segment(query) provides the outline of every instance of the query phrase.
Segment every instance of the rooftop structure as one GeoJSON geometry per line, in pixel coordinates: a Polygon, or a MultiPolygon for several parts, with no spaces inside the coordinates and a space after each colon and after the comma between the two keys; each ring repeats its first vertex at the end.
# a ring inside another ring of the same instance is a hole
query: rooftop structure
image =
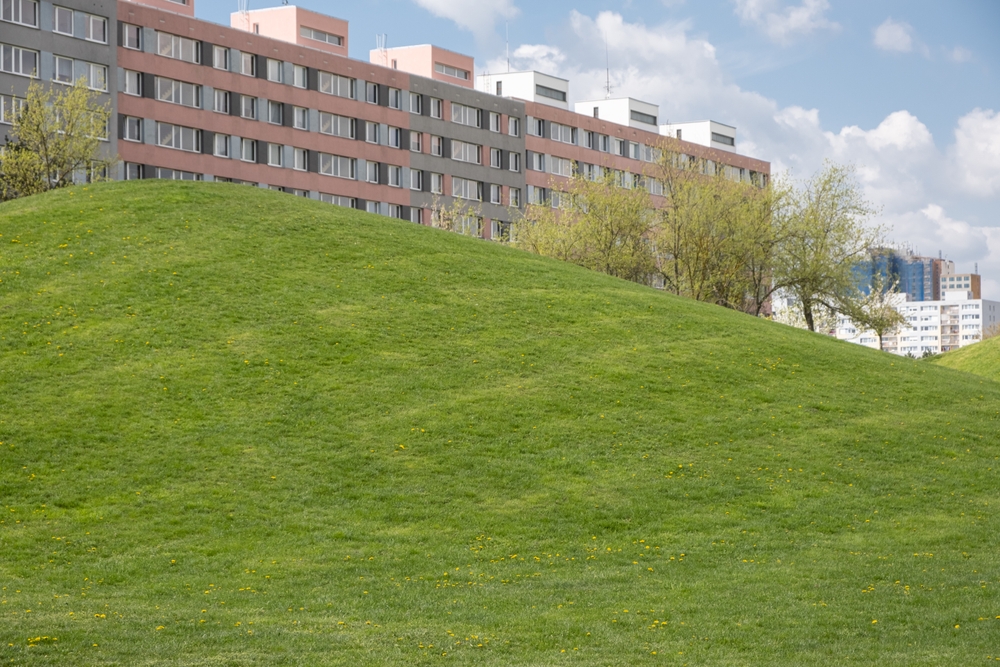
{"type": "Polygon", "coordinates": [[[591,115],[595,118],[605,119],[617,124],[656,133],[658,126],[659,106],[630,98],[618,98],[592,101],[576,102],[575,107],[576,113],[583,115],[591,115]]]}
{"type": "Polygon", "coordinates": [[[660,126],[659,130],[662,135],[694,143],[708,147],[731,152],[736,152],[736,128],[715,121],[707,120],[694,122],[665,124],[660,126]]]}
{"type": "MultiPolygon", "coordinates": [[[[278,40],[328,52],[346,57],[348,53],[348,39],[349,25],[346,21],[291,5],[282,6],[234,13],[230,17],[231,27],[278,40]]],[[[171,0],[158,0],[169,3],[171,0]]]]}
{"type": "Polygon", "coordinates": [[[432,45],[420,45],[416,46],[396,47],[389,49],[375,49],[370,51],[369,59],[371,63],[431,79],[469,88],[474,88],[474,61],[472,57],[460,54],[432,45]]]}
{"type": "Polygon", "coordinates": [[[484,74],[477,77],[477,89],[501,97],[513,98],[542,104],[568,110],[569,81],[564,79],[533,71],[527,72],[515,72],[503,74],[484,74]]]}

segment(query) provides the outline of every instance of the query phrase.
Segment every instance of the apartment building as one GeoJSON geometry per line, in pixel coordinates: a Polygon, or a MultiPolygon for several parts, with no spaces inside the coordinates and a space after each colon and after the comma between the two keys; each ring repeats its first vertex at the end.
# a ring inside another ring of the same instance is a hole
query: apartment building
{"type": "MultiPolygon", "coordinates": [[[[474,61],[469,57],[430,45],[372,50],[368,62],[348,58],[348,22],[290,5],[233,14],[228,27],[195,18],[193,0],[66,0],[65,7],[38,0],[4,0],[0,85],[4,85],[0,122],[10,122],[2,110],[13,108],[31,80],[64,84],[65,59],[71,60],[74,80],[84,73],[91,86],[105,94],[115,112],[106,150],[121,157],[119,179],[163,178],[244,183],[425,224],[431,223],[434,211],[459,202],[469,206],[461,225],[466,233],[492,239],[507,239],[517,210],[529,203],[558,205],[559,184],[577,171],[595,178],[610,169],[623,187],[646,187],[657,196],[659,185],[647,175],[661,141],[657,106],[631,99],[580,102],[570,111],[568,81],[533,72],[476,80],[474,61]]],[[[730,151],[681,139],[676,145],[735,179],[764,185],[770,173],[767,163],[730,151]]]]}
{"type": "MultiPolygon", "coordinates": [[[[115,40],[117,0],[75,0],[69,3],[55,4],[46,0],[3,0],[0,10],[0,146],[7,142],[3,125],[10,125],[15,110],[23,100],[31,83],[36,81],[50,83],[54,86],[68,86],[82,79],[89,88],[99,93],[98,101],[109,106],[114,114],[117,109],[116,49],[115,40]]],[[[106,137],[105,153],[111,157],[117,153],[117,138],[109,127],[106,137]]],[[[78,175],[83,181],[95,174],[88,173],[78,175]]]]}
{"type": "MultiPolygon", "coordinates": [[[[964,290],[945,290],[943,300],[925,301],[906,301],[906,295],[900,294],[896,308],[905,318],[907,323],[898,333],[883,337],[882,350],[896,354],[917,356],[946,352],[979,342],[1000,332],[1000,302],[979,299],[970,291],[964,290]]],[[[871,332],[859,330],[849,318],[839,317],[836,335],[840,339],[878,349],[878,338],[871,332]]]]}

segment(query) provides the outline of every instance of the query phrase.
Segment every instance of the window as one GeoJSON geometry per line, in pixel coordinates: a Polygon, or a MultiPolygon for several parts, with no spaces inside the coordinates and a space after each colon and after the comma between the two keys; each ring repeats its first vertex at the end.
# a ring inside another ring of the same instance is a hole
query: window
{"type": "Polygon", "coordinates": [[[640,122],[646,124],[655,126],[658,124],[657,117],[653,115],[634,110],[630,110],[630,117],[632,121],[640,122]]]}
{"type": "Polygon", "coordinates": [[[123,23],[122,28],[123,44],[124,48],[136,50],[142,50],[142,28],[139,26],[123,23]]]}
{"type": "Polygon", "coordinates": [[[191,152],[201,152],[201,131],[193,128],[186,127],[160,122],[157,125],[157,143],[161,146],[191,152]]]}
{"type": "Polygon", "coordinates": [[[230,50],[228,47],[220,46],[213,46],[213,67],[217,69],[228,71],[230,68],[230,50]]]}
{"type": "Polygon", "coordinates": [[[402,91],[398,89],[390,88],[389,91],[389,95],[388,106],[393,109],[401,109],[402,105],[402,91]]]}
{"type": "Polygon", "coordinates": [[[84,63],[84,77],[86,84],[90,89],[100,91],[107,91],[107,66],[93,63],[84,63]]]}
{"type": "Polygon", "coordinates": [[[5,45],[0,45],[0,71],[35,78],[37,78],[38,74],[39,52],[3,44],[5,45]]]}
{"type": "Polygon", "coordinates": [[[390,127],[388,129],[388,146],[395,148],[401,148],[402,138],[402,132],[400,128],[390,127]]]}
{"type": "MultiPolygon", "coordinates": [[[[54,20],[53,31],[57,33],[72,36],[74,35],[74,13],[72,9],[56,6],[54,8],[54,20]]],[[[4,1],[4,11],[6,12],[7,1],[4,1]]],[[[139,48],[137,47],[129,47],[132,48],[139,48]]],[[[134,28],[135,26],[129,26],[134,28]]]]}
{"type": "Polygon", "coordinates": [[[124,80],[125,84],[123,92],[126,94],[136,96],[142,96],[142,74],[136,71],[124,70],[124,80]]]}
{"type": "Polygon", "coordinates": [[[489,112],[489,127],[490,131],[497,133],[501,133],[501,114],[494,112],[489,112]]]}
{"type": "Polygon", "coordinates": [[[443,118],[443,106],[444,108],[443,100],[435,98],[431,98],[431,107],[430,114],[432,118],[441,119],[443,118]]]}
{"type": "Polygon", "coordinates": [[[255,140],[246,138],[240,138],[240,160],[247,162],[257,162],[257,152],[256,154],[257,144],[255,140]]]}
{"type": "Polygon", "coordinates": [[[343,46],[343,39],[342,37],[304,26],[300,26],[300,36],[310,39],[323,42],[337,46],[343,46]]]}
{"type": "Polygon", "coordinates": [[[173,180],[180,180],[201,181],[204,175],[191,172],[162,168],[156,168],[156,177],[160,179],[173,180]]]}
{"type": "Polygon", "coordinates": [[[275,101],[268,101],[268,122],[272,124],[281,125],[283,124],[283,104],[275,101]]]}
{"type": "Polygon", "coordinates": [[[536,153],[531,153],[531,164],[529,168],[535,171],[545,172],[545,158],[544,154],[536,153]]]}
{"type": "Polygon", "coordinates": [[[388,204],[388,217],[390,217],[398,219],[402,219],[402,206],[394,204],[388,204]]]}
{"type": "Polygon", "coordinates": [[[216,134],[214,141],[214,156],[229,158],[230,154],[230,136],[223,134],[216,134]]]}
{"type": "Polygon", "coordinates": [[[73,79],[74,62],[72,59],[60,56],[54,56],[54,62],[53,81],[68,84],[73,84],[73,79]]]}
{"type": "Polygon", "coordinates": [[[464,80],[469,80],[470,76],[470,72],[462,69],[440,63],[435,63],[435,72],[448,76],[464,80]]]}
{"type": "Polygon", "coordinates": [[[514,207],[520,207],[521,203],[521,190],[518,188],[509,188],[509,206],[514,207]]]}
{"type": "Polygon", "coordinates": [[[411,113],[419,115],[422,114],[422,95],[415,93],[409,93],[409,109],[411,113]]]}
{"type": "Polygon", "coordinates": [[[196,64],[200,64],[200,43],[194,40],[162,32],[157,32],[157,53],[162,56],[196,64]]]}
{"type": "Polygon", "coordinates": [[[493,168],[498,168],[498,169],[502,167],[502,154],[501,149],[491,148],[490,151],[490,166],[493,168]]]}
{"type": "Polygon", "coordinates": [[[481,127],[481,110],[456,103],[451,103],[451,112],[452,122],[473,127],[481,127]]]}
{"type": "Polygon", "coordinates": [[[308,87],[308,78],[307,69],[305,66],[297,65],[293,65],[293,86],[295,87],[304,89],[308,87]]]}
{"type": "Polygon", "coordinates": [[[201,103],[201,87],[197,85],[193,84],[160,77],[156,77],[156,99],[158,100],[190,107],[200,107],[201,103]]]}
{"type": "Polygon", "coordinates": [[[466,215],[458,218],[456,222],[456,226],[455,231],[461,234],[480,237],[482,233],[482,218],[476,216],[466,215]]]}
{"type": "Polygon", "coordinates": [[[414,131],[411,131],[409,137],[410,135],[410,151],[419,153],[422,152],[422,133],[414,131]]]}
{"type": "Polygon", "coordinates": [[[293,163],[292,168],[299,171],[306,171],[308,168],[308,151],[305,149],[297,148],[293,148],[293,163]]]}
{"type": "Polygon", "coordinates": [[[610,152],[610,137],[607,135],[600,135],[599,147],[599,151],[604,152],[610,152]]]}
{"type": "Polygon", "coordinates": [[[520,136],[520,119],[515,117],[508,117],[508,134],[515,137],[520,136]]]}
{"type": "Polygon", "coordinates": [[[366,136],[365,138],[366,142],[371,143],[378,144],[380,139],[379,132],[380,127],[378,123],[366,122],[366,136]]]}
{"type": "Polygon", "coordinates": [[[3,0],[0,12],[0,18],[4,21],[10,22],[32,27],[38,27],[38,3],[34,0],[3,0]]]}
{"type": "Polygon", "coordinates": [[[457,161],[475,164],[481,164],[481,157],[482,147],[477,145],[455,140],[452,140],[452,159],[457,161]]]}
{"type": "Polygon", "coordinates": [[[712,142],[721,144],[729,146],[735,146],[735,139],[732,137],[713,132],[712,131],[711,136],[712,142]]]}
{"type": "Polygon", "coordinates": [[[443,174],[433,173],[432,172],[431,177],[430,189],[433,194],[443,194],[444,190],[444,178],[443,174]]]}
{"type": "Polygon", "coordinates": [[[411,207],[410,212],[410,221],[417,224],[421,224],[421,209],[415,207],[411,207]]]}
{"type": "Polygon", "coordinates": [[[366,212],[374,214],[379,214],[379,202],[369,201],[366,204],[366,212]]]}
{"type": "Polygon", "coordinates": [[[125,163],[124,168],[125,176],[125,180],[141,180],[144,176],[144,165],[133,163],[125,163]]]}
{"type": "Polygon", "coordinates": [[[418,191],[422,190],[423,186],[423,172],[415,169],[410,169],[410,189],[413,190],[418,191]]]}
{"type": "Polygon", "coordinates": [[[380,165],[376,162],[367,161],[366,164],[366,178],[367,182],[377,184],[379,181],[380,170],[379,169],[380,165]]]}
{"type": "Polygon", "coordinates": [[[320,201],[338,206],[349,208],[356,208],[356,200],[353,198],[320,193],[320,201]]]}
{"type": "Polygon", "coordinates": [[[575,136],[576,132],[574,128],[556,123],[550,123],[550,134],[552,140],[569,144],[575,144],[575,136]]]}
{"type": "Polygon", "coordinates": [[[540,137],[544,137],[544,121],[541,119],[529,119],[529,134],[540,137]]]}
{"type": "Polygon", "coordinates": [[[458,198],[478,201],[482,201],[482,185],[478,182],[453,176],[452,179],[452,196],[458,198]]]}
{"type": "Polygon", "coordinates": [[[268,147],[267,164],[270,166],[275,166],[279,167],[283,165],[283,145],[269,142],[268,147]]]}
{"type": "Polygon", "coordinates": [[[370,82],[366,82],[366,94],[365,101],[371,104],[379,104],[379,88],[378,84],[370,82]]]}
{"type": "Polygon", "coordinates": [[[123,138],[125,141],[142,142],[142,118],[126,116],[123,123],[123,138]]]}
{"type": "Polygon", "coordinates": [[[356,80],[336,75],[326,72],[320,71],[318,74],[318,86],[319,92],[350,99],[356,99],[356,80]]]}
{"type": "Polygon", "coordinates": [[[502,186],[498,185],[490,185],[490,203],[499,205],[502,204],[502,186]]]}
{"type": "Polygon", "coordinates": [[[616,155],[622,156],[626,156],[627,144],[629,143],[620,139],[615,138],[613,141],[614,153],[616,155]]]}
{"type": "Polygon", "coordinates": [[[241,102],[241,117],[249,119],[257,119],[257,98],[249,96],[241,96],[240,100],[241,102]]]}
{"type": "Polygon", "coordinates": [[[0,123],[7,124],[12,124],[15,116],[24,106],[26,100],[8,95],[0,95],[0,123]]]}
{"type": "Polygon", "coordinates": [[[438,136],[431,136],[431,155],[436,156],[443,157],[443,138],[438,136]]]}
{"type": "Polygon", "coordinates": [[[550,164],[552,174],[560,176],[569,177],[573,176],[573,162],[567,159],[556,157],[552,157],[550,164]]]}
{"type": "Polygon", "coordinates": [[[300,107],[293,107],[293,127],[297,129],[308,130],[308,109],[300,107]]]}
{"type": "Polygon", "coordinates": [[[319,132],[326,134],[351,139],[355,139],[355,119],[344,117],[324,112],[320,112],[319,116],[320,122],[319,132]]]}
{"type": "Polygon", "coordinates": [[[267,80],[272,82],[283,83],[283,62],[272,58],[267,58],[267,80]]]}
{"type": "Polygon", "coordinates": [[[520,153],[511,152],[509,155],[509,170],[512,172],[520,172],[521,169],[520,164],[520,153]]]}
{"type": "Polygon", "coordinates": [[[395,187],[402,187],[402,167],[390,165],[387,168],[387,177],[388,185],[395,187]]]}
{"type": "Polygon", "coordinates": [[[352,180],[356,178],[356,159],[321,153],[319,155],[319,173],[326,175],[352,180]]]}
{"type": "Polygon", "coordinates": [[[216,89],[214,91],[213,110],[218,113],[229,114],[230,112],[230,104],[231,96],[230,92],[216,89]]]}
{"type": "Polygon", "coordinates": [[[85,27],[84,36],[86,40],[107,44],[107,19],[103,17],[91,15],[85,15],[85,27]]]}
{"type": "Polygon", "coordinates": [[[241,53],[241,65],[240,72],[244,75],[252,77],[256,77],[257,73],[256,68],[257,60],[253,53],[241,53]]]}
{"type": "Polygon", "coordinates": [[[541,85],[536,85],[536,95],[562,102],[566,102],[568,100],[565,92],[541,85]]]}
{"type": "Polygon", "coordinates": [[[637,160],[641,158],[641,145],[633,142],[629,144],[630,150],[630,157],[637,160]]]}

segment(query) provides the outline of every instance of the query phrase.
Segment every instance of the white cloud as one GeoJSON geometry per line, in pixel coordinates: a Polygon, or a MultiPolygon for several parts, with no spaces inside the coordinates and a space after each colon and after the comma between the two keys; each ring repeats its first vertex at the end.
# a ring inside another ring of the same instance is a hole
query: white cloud
{"type": "Polygon", "coordinates": [[[972,52],[963,47],[956,47],[949,50],[946,49],[946,56],[949,61],[956,63],[963,63],[971,61],[973,58],[972,52]]]}
{"type": "Polygon", "coordinates": [[[757,26],[773,41],[780,44],[788,44],[797,37],[807,35],[819,30],[837,30],[840,26],[826,18],[825,14],[829,9],[829,2],[825,0],[803,0],[800,5],[781,7],[777,0],[734,0],[736,13],[743,21],[757,26]]]}
{"type": "Polygon", "coordinates": [[[461,28],[468,30],[481,38],[493,31],[499,19],[511,19],[517,16],[521,11],[514,5],[513,0],[477,0],[474,4],[464,0],[412,0],[418,5],[436,16],[454,21],[461,28]]]}
{"type": "Polygon", "coordinates": [[[909,24],[894,21],[889,17],[874,30],[874,43],[877,48],[884,51],[907,53],[912,52],[914,45],[914,40],[912,34],[912,28],[909,24]]]}
{"type": "MultiPolygon", "coordinates": [[[[879,220],[890,228],[892,241],[910,243],[926,254],[936,254],[940,250],[970,271],[977,260],[984,273],[1000,277],[1000,227],[1000,220],[993,217],[1000,200],[1000,113],[976,110],[959,120],[953,145],[945,146],[950,137],[935,137],[921,120],[907,110],[894,111],[873,127],[850,126],[830,129],[824,126],[821,110],[796,106],[779,106],[774,100],[735,85],[720,64],[712,42],[693,36],[688,23],[643,24],[626,22],[620,14],[608,11],[592,16],[571,12],[568,32],[557,43],[521,46],[511,54],[515,69],[534,69],[570,80],[570,102],[604,97],[605,59],[604,49],[592,46],[608,40],[615,97],[629,96],[659,104],[661,122],[711,118],[738,127],[737,151],[772,162],[772,173],[791,171],[796,178],[810,177],[828,159],[854,166],[867,198],[883,210],[879,220]]],[[[500,59],[489,64],[490,71],[501,71],[507,64],[500,59]]],[[[1000,299],[1000,291],[987,295],[1000,299]]]]}
{"type": "Polygon", "coordinates": [[[960,119],[955,134],[955,143],[951,152],[953,170],[960,186],[967,192],[984,197],[989,197],[1000,193],[1000,114],[991,110],[976,109],[960,119]]]}

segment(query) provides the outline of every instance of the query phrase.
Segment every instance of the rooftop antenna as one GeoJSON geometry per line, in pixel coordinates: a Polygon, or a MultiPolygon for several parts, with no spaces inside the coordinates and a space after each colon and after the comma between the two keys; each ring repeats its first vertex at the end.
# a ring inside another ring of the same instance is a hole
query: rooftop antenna
{"type": "Polygon", "coordinates": [[[506,52],[507,72],[509,75],[510,71],[510,62],[509,39],[509,21],[505,22],[506,40],[506,52]]]}
{"type": "Polygon", "coordinates": [[[377,49],[381,54],[384,66],[388,67],[387,38],[387,34],[376,34],[377,49]]]}
{"type": "Polygon", "coordinates": [[[244,24],[244,29],[249,32],[250,30],[249,5],[249,0],[238,0],[238,12],[241,16],[243,20],[244,24]]]}
{"type": "Polygon", "coordinates": [[[606,99],[610,100],[612,93],[612,88],[610,82],[610,61],[608,41],[605,33],[606,59],[606,71],[607,75],[606,86],[606,99]]]}

